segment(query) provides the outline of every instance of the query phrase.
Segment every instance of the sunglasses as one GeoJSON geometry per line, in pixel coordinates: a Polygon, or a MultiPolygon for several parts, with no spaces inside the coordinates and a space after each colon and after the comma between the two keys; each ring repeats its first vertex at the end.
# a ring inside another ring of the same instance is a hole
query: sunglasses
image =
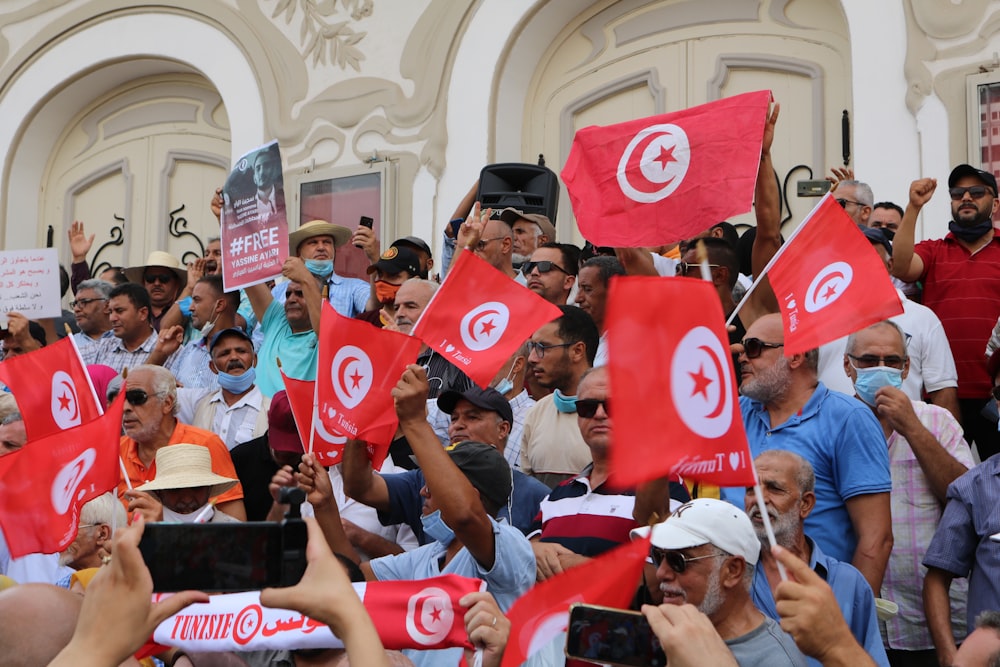
{"type": "Polygon", "coordinates": [[[83,298],[71,301],[69,304],[72,308],[76,308],[77,306],[84,307],[94,302],[103,302],[107,299],[99,298],[83,298]]]}
{"type": "Polygon", "coordinates": [[[762,341],[758,338],[747,338],[742,341],[745,356],[749,359],[758,358],[763,352],[765,348],[778,348],[783,347],[783,343],[774,343],[762,341]]]}
{"type": "Polygon", "coordinates": [[[859,202],[851,200],[844,198],[838,198],[835,200],[842,208],[846,208],[846,204],[852,204],[861,207],[866,206],[859,202]]]}
{"type": "Polygon", "coordinates": [[[161,284],[167,284],[174,280],[175,276],[169,272],[164,274],[145,274],[143,278],[145,283],[153,283],[158,282],[161,284]]]}
{"type": "Polygon", "coordinates": [[[906,357],[894,355],[883,357],[869,354],[858,356],[848,354],[847,356],[854,361],[856,368],[873,368],[882,365],[896,369],[902,369],[906,361],[906,357]]]}
{"type": "Polygon", "coordinates": [[[488,244],[491,242],[501,240],[508,237],[503,236],[499,237],[495,237],[487,239],[483,239],[477,242],[476,247],[477,251],[483,252],[488,244]]]}
{"type": "Polygon", "coordinates": [[[991,189],[985,186],[972,186],[970,187],[955,187],[949,188],[949,195],[953,201],[959,201],[963,199],[965,194],[968,193],[972,199],[981,199],[987,194],[993,194],[991,189]]]}
{"type": "Polygon", "coordinates": [[[125,391],[125,400],[134,407],[142,406],[149,400],[150,396],[145,390],[139,389],[130,389],[125,391]]]}
{"type": "Polygon", "coordinates": [[[610,417],[609,403],[609,399],[576,399],[576,412],[580,417],[587,418],[593,418],[596,414],[598,406],[602,406],[606,416],[610,417]]]}
{"type": "Polygon", "coordinates": [[[568,275],[570,273],[552,261],[529,261],[522,264],[521,270],[523,275],[527,276],[531,274],[533,270],[537,269],[540,274],[545,274],[550,272],[554,269],[558,270],[563,273],[568,275]]]}
{"type": "Polygon", "coordinates": [[[686,556],[682,553],[678,551],[668,550],[661,549],[657,547],[651,547],[650,552],[650,557],[658,569],[665,560],[667,564],[675,573],[680,574],[684,573],[688,567],[688,563],[699,560],[718,557],[720,554],[714,554],[692,557],[686,556]]]}
{"type": "MultiPolygon", "coordinates": [[[[690,263],[681,261],[677,264],[675,270],[675,274],[679,276],[686,276],[690,271],[700,270],[702,264],[698,263],[690,263]]],[[[710,268],[717,268],[721,265],[715,264],[706,264],[710,268]]]]}

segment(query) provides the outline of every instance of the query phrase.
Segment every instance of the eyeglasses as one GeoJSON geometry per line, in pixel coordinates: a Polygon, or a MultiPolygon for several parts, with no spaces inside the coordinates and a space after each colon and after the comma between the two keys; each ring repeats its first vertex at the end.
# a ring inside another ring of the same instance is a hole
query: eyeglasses
{"type": "Polygon", "coordinates": [[[101,302],[107,301],[107,299],[101,298],[83,298],[74,300],[69,303],[70,307],[75,309],[77,306],[84,307],[91,303],[100,301],[101,302]]]}
{"type": "Polygon", "coordinates": [[[972,186],[970,187],[955,187],[949,188],[949,195],[953,201],[959,201],[963,199],[965,194],[968,193],[972,199],[981,199],[987,194],[994,195],[991,189],[985,186],[972,186]]]}
{"type": "MultiPolygon", "coordinates": [[[[150,396],[145,390],[139,389],[130,389],[125,392],[125,400],[133,406],[136,407],[144,405],[149,400],[150,396]]],[[[160,396],[163,394],[158,392],[153,395],[160,396]]]]}
{"type": "Polygon", "coordinates": [[[542,343],[529,341],[527,344],[529,353],[534,352],[536,356],[540,359],[544,358],[547,349],[563,347],[568,347],[576,343],[566,343],[546,345],[542,343]]]}
{"type": "Polygon", "coordinates": [[[851,204],[862,207],[866,205],[862,203],[844,198],[838,198],[835,200],[842,208],[846,208],[846,204],[851,204]]]}
{"type": "Polygon", "coordinates": [[[506,238],[506,236],[502,236],[500,237],[495,237],[488,239],[481,239],[475,246],[477,250],[481,252],[484,251],[488,243],[506,238]]]}
{"type": "Polygon", "coordinates": [[[742,341],[745,356],[749,359],[758,358],[763,352],[765,348],[778,348],[783,347],[783,343],[777,343],[765,342],[758,338],[747,338],[742,341]]]}
{"type": "Polygon", "coordinates": [[[162,284],[167,284],[174,280],[175,276],[170,273],[163,274],[145,274],[143,277],[145,283],[153,283],[158,282],[162,284]]]}
{"type": "Polygon", "coordinates": [[[608,399],[577,399],[575,405],[578,416],[589,419],[595,417],[598,406],[603,408],[605,415],[610,416],[610,408],[608,399]]]}
{"type": "MultiPolygon", "coordinates": [[[[675,274],[681,276],[686,276],[691,270],[699,270],[702,265],[701,263],[689,263],[681,261],[677,264],[675,270],[675,274]]],[[[717,268],[721,266],[717,264],[706,264],[710,268],[717,268]]]]}
{"type": "Polygon", "coordinates": [[[892,355],[883,357],[869,354],[858,356],[848,354],[847,356],[856,363],[856,368],[872,368],[882,365],[897,369],[902,369],[907,359],[905,356],[892,355]]]}
{"type": "Polygon", "coordinates": [[[549,261],[529,261],[522,264],[521,270],[523,275],[527,276],[531,274],[533,270],[537,269],[540,274],[545,274],[550,272],[554,269],[556,269],[563,273],[568,275],[570,273],[556,263],[549,261]]]}
{"type": "Polygon", "coordinates": [[[668,550],[661,549],[657,547],[651,547],[649,555],[658,569],[665,559],[667,564],[675,573],[680,574],[684,573],[687,569],[688,563],[699,560],[718,557],[723,554],[717,553],[708,555],[692,557],[686,556],[682,553],[678,551],[668,550]]]}

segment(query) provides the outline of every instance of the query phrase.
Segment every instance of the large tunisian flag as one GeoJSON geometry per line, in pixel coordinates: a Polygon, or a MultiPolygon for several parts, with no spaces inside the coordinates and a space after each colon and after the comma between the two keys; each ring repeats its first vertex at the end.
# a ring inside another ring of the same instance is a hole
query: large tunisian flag
{"type": "Polygon", "coordinates": [[[755,485],[755,476],[741,414],[720,301],[711,282],[686,278],[620,277],[611,282],[606,317],[615,324],[609,330],[609,378],[614,405],[615,439],[611,460],[614,477],[620,484],[631,485],[674,474],[723,486],[755,485]],[[665,312],[678,313],[675,317],[662,317],[665,312]]]}
{"type": "Polygon", "coordinates": [[[599,246],[637,247],[667,244],[691,237],[719,221],[751,210],[768,107],[771,99],[770,90],[746,93],[684,110],[604,127],[592,126],[577,131],[568,160],[562,172],[580,231],[586,239],[599,246]]]}
{"type": "Polygon", "coordinates": [[[872,245],[831,194],[827,194],[801,224],[765,269],[779,304],[784,328],[784,354],[790,355],[807,351],[903,312],[903,306],[884,264],[872,245]]]}

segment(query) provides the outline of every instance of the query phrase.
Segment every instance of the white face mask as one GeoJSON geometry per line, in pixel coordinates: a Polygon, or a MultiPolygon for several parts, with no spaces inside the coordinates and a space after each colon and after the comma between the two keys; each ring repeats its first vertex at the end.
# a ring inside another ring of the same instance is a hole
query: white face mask
{"type": "MultiPolygon", "coordinates": [[[[164,505],[162,509],[163,515],[163,522],[170,523],[194,523],[196,518],[198,518],[210,503],[206,504],[187,514],[181,514],[170,509],[164,505]]],[[[214,508],[205,514],[202,522],[206,523],[210,522],[214,515],[214,508]]]]}

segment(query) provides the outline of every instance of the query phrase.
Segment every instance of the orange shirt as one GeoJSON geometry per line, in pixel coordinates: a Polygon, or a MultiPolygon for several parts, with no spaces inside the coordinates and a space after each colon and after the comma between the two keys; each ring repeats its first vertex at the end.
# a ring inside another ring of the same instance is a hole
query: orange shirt
{"type": "MultiPolygon", "coordinates": [[[[208,448],[211,456],[212,472],[233,479],[238,479],[229,451],[219,437],[212,432],[177,422],[167,446],[182,443],[202,445],[208,448]]],[[[147,468],[138,457],[137,443],[128,436],[122,436],[120,442],[121,459],[133,488],[153,480],[156,475],[155,461],[147,468]]],[[[242,487],[239,483],[232,488],[218,496],[216,500],[219,504],[244,498],[242,487]]],[[[118,484],[117,494],[120,499],[128,488],[123,477],[118,484]]]]}

